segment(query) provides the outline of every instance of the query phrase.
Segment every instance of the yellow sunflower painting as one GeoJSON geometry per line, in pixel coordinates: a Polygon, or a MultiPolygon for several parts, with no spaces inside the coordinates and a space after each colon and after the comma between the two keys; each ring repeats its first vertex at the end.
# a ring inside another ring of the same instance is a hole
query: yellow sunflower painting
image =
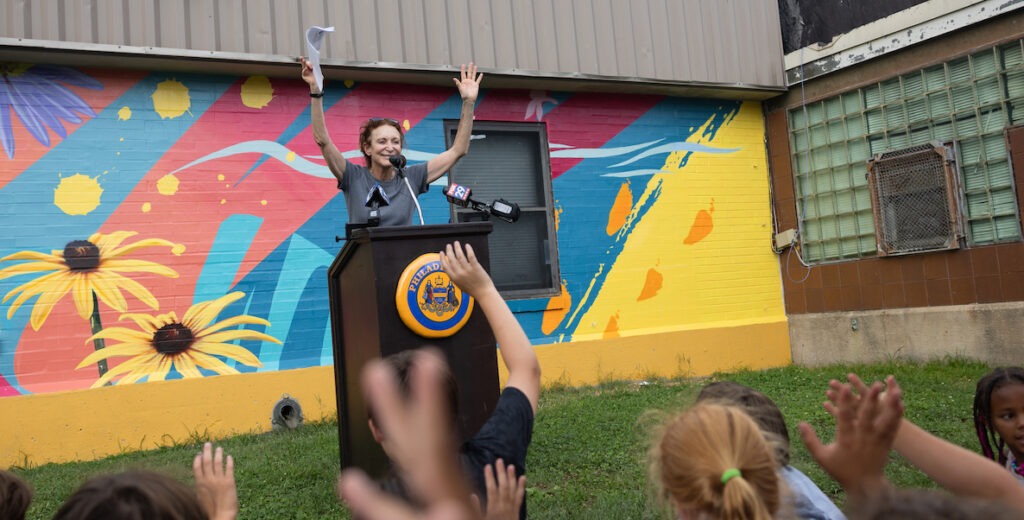
{"type": "Polygon", "coordinates": [[[21,251],[2,258],[0,262],[25,261],[0,270],[0,280],[15,276],[33,273],[47,273],[17,287],[6,294],[2,301],[6,302],[17,294],[7,313],[7,319],[11,318],[21,305],[33,297],[39,296],[32,310],[30,321],[32,328],[38,331],[58,301],[71,291],[78,312],[83,319],[94,319],[94,334],[98,320],[97,299],[122,313],[128,310],[122,290],[127,291],[154,310],[159,310],[159,303],[146,287],[123,275],[127,273],[150,273],[177,279],[178,274],[175,270],[154,262],[125,258],[130,253],[146,247],[167,246],[179,255],[184,246],[165,240],[153,238],[140,240],[123,246],[125,240],[135,235],[135,232],[120,231],[107,234],[95,233],[86,240],[76,240],[67,244],[63,250],[54,250],[49,254],[32,251],[21,251]]]}
{"type": "Polygon", "coordinates": [[[164,380],[173,367],[185,378],[203,378],[200,368],[220,374],[235,374],[240,372],[217,357],[221,356],[248,366],[259,367],[263,364],[248,349],[227,342],[238,340],[261,340],[281,344],[280,340],[261,332],[249,329],[224,330],[230,327],[247,324],[269,326],[269,321],[249,315],[234,316],[215,323],[212,323],[226,307],[244,296],[244,292],[236,291],[215,300],[201,302],[191,306],[180,321],[174,312],[155,316],[139,313],[123,314],[121,320],[132,320],[139,328],[110,327],[96,334],[88,340],[105,339],[122,342],[92,353],[80,362],[77,369],[114,357],[132,357],[119,365],[110,369],[93,384],[93,388],[111,384],[130,384],[148,376],[148,381],[164,380]]]}

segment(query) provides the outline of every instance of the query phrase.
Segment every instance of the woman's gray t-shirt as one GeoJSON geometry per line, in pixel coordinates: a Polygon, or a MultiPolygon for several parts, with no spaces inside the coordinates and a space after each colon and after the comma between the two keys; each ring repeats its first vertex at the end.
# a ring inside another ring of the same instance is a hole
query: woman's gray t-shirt
{"type": "MultiPolygon", "coordinates": [[[[366,223],[369,217],[370,209],[366,205],[367,196],[375,184],[380,184],[389,201],[388,205],[379,208],[380,226],[403,226],[412,224],[415,203],[403,179],[397,175],[389,181],[381,182],[375,179],[367,168],[347,160],[347,165],[342,177],[338,182],[338,189],[344,191],[349,223],[366,223]]],[[[427,192],[429,188],[427,181],[427,162],[406,167],[403,171],[416,195],[427,192]]]]}

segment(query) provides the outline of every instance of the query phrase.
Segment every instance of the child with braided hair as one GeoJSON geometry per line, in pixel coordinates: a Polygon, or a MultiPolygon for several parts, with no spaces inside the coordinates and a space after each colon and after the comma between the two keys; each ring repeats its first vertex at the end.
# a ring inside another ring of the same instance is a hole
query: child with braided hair
{"type": "Polygon", "coordinates": [[[975,425],[983,455],[1005,466],[1020,482],[1024,483],[1024,367],[1000,367],[982,377],[977,384],[973,409],[975,425]]]}
{"type": "Polygon", "coordinates": [[[778,474],[772,448],[753,419],[738,407],[700,402],[664,423],[649,453],[650,482],[657,490],[655,495],[681,519],[711,518],[727,520],[768,520],[779,517],[783,485],[778,474]]]}

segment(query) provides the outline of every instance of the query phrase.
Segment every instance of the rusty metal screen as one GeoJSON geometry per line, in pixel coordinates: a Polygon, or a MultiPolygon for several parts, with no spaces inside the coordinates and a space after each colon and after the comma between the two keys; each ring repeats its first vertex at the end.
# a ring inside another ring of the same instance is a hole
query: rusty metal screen
{"type": "Polygon", "coordinates": [[[938,141],[894,151],[877,154],[868,161],[868,174],[872,197],[877,246],[880,255],[892,255],[958,248],[962,235],[959,214],[957,179],[955,175],[955,155],[951,147],[938,141]]]}

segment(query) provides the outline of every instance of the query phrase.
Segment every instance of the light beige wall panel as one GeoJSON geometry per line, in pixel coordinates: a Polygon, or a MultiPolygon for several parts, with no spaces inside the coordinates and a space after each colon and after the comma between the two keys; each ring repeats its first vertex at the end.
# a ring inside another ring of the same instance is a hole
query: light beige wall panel
{"type": "Polygon", "coordinates": [[[272,54],[288,56],[297,56],[304,53],[304,29],[300,20],[300,4],[296,2],[284,2],[274,1],[272,5],[272,26],[274,33],[272,54]]]}
{"type": "Polygon", "coordinates": [[[127,37],[127,45],[135,47],[139,47],[151,45],[153,32],[155,25],[155,15],[153,12],[153,4],[152,0],[139,0],[131,4],[130,8],[126,10],[124,15],[126,27],[125,33],[127,37]]]}
{"type": "MultiPolygon", "coordinates": [[[[337,30],[323,41],[322,57],[327,68],[352,63],[362,67],[379,63],[400,63],[407,69],[437,70],[473,61],[496,77],[503,73],[517,81],[538,70],[545,77],[601,76],[614,79],[647,78],[689,89],[689,84],[763,85],[782,90],[781,42],[776,0],[177,0],[1,0],[0,7],[2,37],[47,40],[63,43],[95,43],[129,48],[105,51],[149,56],[151,47],[161,54],[233,60],[239,56],[218,56],[205,53],[250,54],[252,59],[280,66],[294,56],[305,54],[304,32],[310,25],[334,25],[337,30]]],[[[7,46],[26,45],[8,41],[7,46]]]]}
{"type": "Polygon", "coordinates": [[[594,50],[597,63],[597,73],[604,75],[616,75],[619,71],[616,63],[617,53],[615,38],[615,28],[611,4],[613,0],[591,0],[593,11],[594,32],[596,44],[594,50]]]}
{"type": "MultiPolygon", "coordinates": [[[[705,30],[701,7],[703,0],[683,0],[679,2],[670,2],[671,23],[684,28],[681,32],[684,39],[682,47],[683,51],[674,55],[680,68],[676,71],[677,76],[684,80],[698,81],[703,79],[709,81],[708,58],[704,44],[705,30]]],[[[677,29],[677,34],[681,31],[677,29]]]]}
{"type": "Polygon", "coordinates": [[[379,60],[380,52],[378,41],[378,29],[376,25],[376,11],[374,3],[354,1],[351,5],[351,31],[353,35],[354,49],[354,56],[338,56],[334,58],[346,59],[346,58],[372,62],[379,60]]]}
{"type": "Polygon", "coordinates": [[[60,2],[64,5],[58,7],[58,12],[64,11],[61,16],[64,26],[64,32],[61,38],[68,41],[87,42],[91,43],[96,41],[93,29],[93,24],[95,20],[95,15],[92,2],[78,1],[80,2],[60,2]]]}
{"type": "Polygon", "coordinates": [[[102,44],[123,45],[129,40],[127,15],[122,0],[95,0],[96,8],[96,42],[102,44]]]}
{"type": "Polygon", "coordinates": [[[246,23],[249,27],[249,47],[248,51],[257,54],[273,54],[273,16],[270,6],[270,0],[246,0],[243,7],[246,23]]]}
{"type": "Polygon", "coordinates": [[[645,78],[652,78],[657,77],[653,36],[653,26],[650,12],[652,1],[636,2],[631,17],[635,56],[637,76],[645,78]]]}
{"type": "Polygon", "coordinates": [[[186,25],[185,2],[160,1],[156,4],[158,8],[156,12],[156,40],[153,46],[176,49],[186,49],[186,25]]]}
{"type": "Polygon", "coordinates": [[[217,16],[217,0],[193,0],[186,3],[188,20],[186,24],[187,48],[195,49],[222,50],[220,44],[218,36],[219,30],[217,16]]]}
{"type": "Polygon", "coordinates": [[[535,45],[537,57],[537,70],[553,71],[560,70],[558,59],[557,40],[553,16],[552,0],[533,0],[532,9],[533,26],[535,34],[535,45]]]}
{"type": "Polygon", "coordinates": [[[491,0],[490,5],[490,13],[495,59],[493,66],[500,69],[514,69],[518,68],[516,52],[515,32],[513,20],[512,0],[491,0]]]}
{"type": "Polygon", "coordinates": [[[550,70],[558,70],[568,72],[579,72],[579,62],[576,19],[572,0],[551,0],[551,17],[552,29],[555,35],[556,47],[557,67],[550,70]]]}
{"type": "Polygon", "coordinates": [[[598,47],[598,37],[591,0],[574,0],[573,5],[573,12],[577,37],[578,72],[585,74],[599,74],[598,47]]]}
{"type": "Polygon", "coordinates": [[[29,32],[29,37],[34,39],[63,41],[64,37],[60,30],[60,25],[62,24],[60,6],[57,2],[46,1],[42,2],[37,1],[31,3],[30,20],[31,28],[29,32]]]}
{"type": "Polygon", "coordinates": [[[401,9],[398,0],[376,0],[375,5],[375,15],[378,32],[378,42],[380,53],[377,59],[384,62],[395,63],[407,62],[403,49],[402,42],[403,35],[402,28],[403,23],[414,23],[408,13],[401,9]]]}
{"type": "Polygon", "coordinates": [[[668,16],[667,0],[650,0],[648,8],[648,15],[650,26],[652,57],[654,72],[650,77],[661,78],[667,78],[676,76],[674,53],[684,51],[680,35],[671,31],[672,23],[668,16]]]}
{"type": "Polygon", "coordinates": [[[491,19],[491,10],[488,2],[467,0],[469,7],[469,12],[471,23],[472,44],[475,49],[474,58],[477,64],[483,67],[495,67],[497,61],[495,47],[494,30],[491,19]]]}
{"type": "Polygon", "coordinates": [[[26,4],[25,0],[12,0],[2,3],[2,9],[0,9],[0,36],[14,38],[31,38],[26,32],[30,25],[26,21],[26,17],[29,16],[29,10],[26,4]]]}
{"type": "Polygon", "coordinates": [[[426,0],[425,6],[427,33],[427,58],[432,63],[441,66],[452,62],[452,48],[448,32],[453,30],[447,18],[447,7],[444,0],[426,0]]]}
{"type": "Polygon", "coordinates": [[[216,16],[218,21],[218,32],[219,50],[225,52],[238,52],[269,53],[271,46],[269,36],[269,10],[248,9],[248,4],[257,2],[250,0],[218,0],[216,16]]]}
{"type": "Polygon", "coordinates": [[[615,46],[614,65],[618,71],[614,75],[629,77],[637,77],[639,69],[637,51],[634,39],[637,35],[633,21],[637,9],[646,2],[614,2],[610,4],[612,14],[613,32],[611,36],[612,41],[615,46]]]}
{"type": "MultiPolygon", "coordinates": [[[[480,64],[481,56],[490,48],[486,45],[473,45],[474,27],[470,11],[469,0],[446,0],[440,3],[448,14],[447,18],[449,21],[447,34],[448,50],[447,63],[454,65],[473,62],[480,64]]],[[[427,25],[428,39],[434,31],[433,26],[427,25]]]]}
{"type": "MultiPolygon", "coordinates": [[[[404,57],[401,61],[409,63],[425,64],[430,62],[427,56],[427,33],[432,29],[427,26],[426,9],[422,2],[410,2],[402,6],[400,17],[401,21],[401,53],[404,57]]],[[[466,13],[467,19],[470,13],[466,13]]],[[[469,31],[469,25],[465,31],[469,31]]]]}
{"type": "Polygon", "coordinates": [[[515,51],[516,59],[514,68],[525,70],[540,70],[538,51],[537,38],[532,0],[511,0],[512,14],[510,20],[512,24],[515,44],[515,51]]]}

